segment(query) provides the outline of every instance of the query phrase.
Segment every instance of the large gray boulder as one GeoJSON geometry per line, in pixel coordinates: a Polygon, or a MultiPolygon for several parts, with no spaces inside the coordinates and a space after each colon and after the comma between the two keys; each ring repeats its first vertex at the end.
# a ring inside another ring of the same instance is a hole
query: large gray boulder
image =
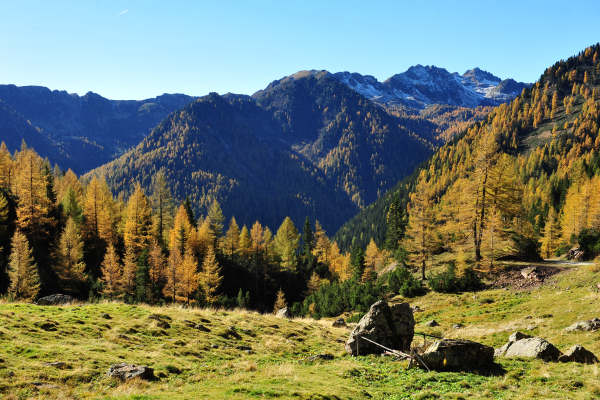
{"type": "Polygon", "coordinates": [[[562,355],[558,358],[558,361],[563,362],[573,362],[589,364],[598,363],[598,358],[591,352],[580,345],[575,345],[568,349],[566,353],[562,355]]]}
{"type": "Polygon", "coordinates": [[[147,380],[152,380],[156,379],[152,368],[145,366],[139,366],[131,364],[123,363],[111,365],[107,373],[108,377],[113,377],[124,381],[136,378],[147,380]]]}
{"type": "Polygon", "coordinates": [[[414,334],[414,327],[415,323],[412,310],[408,303],[402,303],[391,305],[382,300],[373,304],[367,312],[352,331],[345,345],[346,351],[353,356],[371,354],[379,354],[384,352],[384,349],[361,338],[367,338],[377,343],[392,349],[405,351],[409,350],[414,334]]]}
{"type": "Polygon", "coordinates": [[[526,337],[514,341],[510,341],[501,348],[495,351],[495,356],[500,357],[502,356],[508,358],[520,357],[525,358],[537,358],[546,361],[557,361],[561,354],[561,352],[553,345],[544,339],[537,337],[526,337]]]}
{"type": "Polygon", "coordinates": [[[427,367],[434,370],[460,370],[465,371],[472,370],[491,369],[494,365],[494,348],[473,341],[452,339],[443,339],[433,343],[422,355],[421,358],[427,367]]]}
{"type": "Polygon", "coordinates": [[[593,319],[585,321],[580,321],[576,322],[565,329],[565,331],[569,332],[582,331],[594,331],[600,329],[600,319],[598,318],[593,318],[593,319]]]}
{"type": "Polygon", "coordinates": [[[69,304],[75,301],[73,297],[69,295],[59,294],[55,294],[47,296],[38,299],[37,304],[46,306],[49,305],[60,305],[69,304]]]}

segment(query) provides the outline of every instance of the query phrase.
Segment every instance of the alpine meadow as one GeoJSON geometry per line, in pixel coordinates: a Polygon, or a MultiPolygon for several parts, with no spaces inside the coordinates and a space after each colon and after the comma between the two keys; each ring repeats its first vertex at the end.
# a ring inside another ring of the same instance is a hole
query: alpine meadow
{"type": "Polygon", "coordinates": [[[582,0],[568,10],[561,1],[523,3],[378,2],[375,8],[359,3],[215,3],[55,2],[0,4],[6,23],[0,26],[0,49],[6,56],[0,87],[0,399],[170,399],[600,399],[600,74],[600,51],[597,4],[582,0]],[[572,29],[557,36],[555,26],[579,19],[572,29]],[[343,70],[371,69],[374,75],[343,70]]]}

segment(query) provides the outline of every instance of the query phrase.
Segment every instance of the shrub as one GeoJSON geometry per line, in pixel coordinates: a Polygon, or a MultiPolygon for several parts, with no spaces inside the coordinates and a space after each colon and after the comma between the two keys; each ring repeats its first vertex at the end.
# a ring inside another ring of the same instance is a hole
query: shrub
{"type": "Polygon", "coordinates": [[[583,229],[579,234],[577,238],[578,243],[580,248],[584,251],[584,257],[587,259],[592,259],[600,254],[600,231],[593,229],[583,229]]]}
{"type": "Polygon", "coordinates": [[[470,267],[465,268],[462,276],[457,278],[454,263],[448,265],[447,270],[436,275],[431,275],[429,278],[429,285],[435,292],[450,293],[457,293],[463,291],[474,291],[482,289],[484,286],[478,274],[470,267]]]}
{"type": "Polygon", "coordinates": [[[416,279],[409,270],[403,267],[399,267],[388,274],[387,282],[389,291],[395,294],[400,294],[405,297],[413,297],[423,295],[426,291],[421,281],[416,279]]]}

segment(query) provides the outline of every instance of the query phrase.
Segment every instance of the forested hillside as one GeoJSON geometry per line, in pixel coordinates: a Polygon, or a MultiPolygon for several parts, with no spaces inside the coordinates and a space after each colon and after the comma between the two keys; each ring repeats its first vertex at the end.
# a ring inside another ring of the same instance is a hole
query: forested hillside
{"type": "Polygon", "coordinates": [[[79,173],[86,172],[115,158],[140,141],[155,126],[171,112],[181,108],[193,100],[191,96],[166,94],[155,98],[138,101],[132,100],[110,100],[91,92],[83,96],[68,93],[64,91],[52,91],[44,87],[30,86],[0,85],[0,127],[2,127],[0,139],[5,141],[10,151],[19,149],[23,139],[44,157],[66,169],[70,168],[79,173]],[[29,128],[18,128],[23,125],[20,121],[25,121],[29,128]],[[28,131],[37,131],[35,136],[28,131]]]}
{"type": "MultiPolygon", "coordinates": [[[[486,266],[492,266],[495,260],[510,257],[522,258],[549,257],[563,253],[574,245],[580,245],[590,259],[598,253],[599,216],[596,186],[600,172],[599,102],[600,98],[600,47],[596,45],[565,61],[560,61],[545,71],[538,82],[509,104],[500,105],[491,112],[485,120],[470,127],[457,139],[442,147],[420,171],[407,208],[409,216],[405,234],[394,244],[407,250],[417,265],[427,264],[434,254],[448,252],[486,266]]],[[[359,218],[352,223],[369,227],[367,221],[359,218]]],[[[382,207],[383,202],[377,205],[378,209],[389,214],[390,207],[382,207]]],[[[371,218],[383,218],[379,214],[371,218]]]]}

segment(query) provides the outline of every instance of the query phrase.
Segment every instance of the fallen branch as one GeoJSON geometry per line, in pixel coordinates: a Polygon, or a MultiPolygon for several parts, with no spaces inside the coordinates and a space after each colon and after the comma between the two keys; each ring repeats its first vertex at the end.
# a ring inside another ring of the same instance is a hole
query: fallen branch
{"type": "Polygon", "coordinates": [[[362,339],[375,345],[385,350],[389,353],[395,356],[399,359],[409,359],[410,362],[409,367],[413,361],[417,362],[429,371],[431,370],[428,367],[417,353],[413,351],[409,354],[401,351],[389,348],[378,343],[372,340],[362,336],[358,336],[359,339],[362,339]]]}

